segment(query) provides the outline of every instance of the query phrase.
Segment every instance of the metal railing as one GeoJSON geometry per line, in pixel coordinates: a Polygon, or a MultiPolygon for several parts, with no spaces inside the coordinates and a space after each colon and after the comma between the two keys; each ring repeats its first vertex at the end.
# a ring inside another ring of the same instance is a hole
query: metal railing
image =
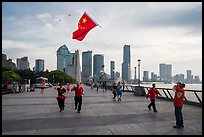
{"type": "MultiPolygon", "coordinates": [[[[189,90],[185,89],[184,103],[187,104],[198,106],[202,107],[202,91],[200,90],[189,90]]],[[[158,99],[161,99],[169,101],[173,101],[174,95],[175,94],[172,88],[155,88],[160,91],[161,96],[157,96],[158,99]]],[[[124,92],[134,92],[135,88],[135,86],[131,85],[125,85],[124,90],[124,92]]],[[[143,87],[146,95],[148,91],[151,87],[145,87],[141,86],[142,89],[143,87]]]]}

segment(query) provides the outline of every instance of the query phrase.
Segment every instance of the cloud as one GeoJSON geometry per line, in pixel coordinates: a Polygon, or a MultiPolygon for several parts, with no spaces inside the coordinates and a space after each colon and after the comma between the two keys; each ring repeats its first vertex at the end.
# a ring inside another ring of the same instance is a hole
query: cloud
{"type": "MultiPolygon", "coordinates": [[[[126,44],[130,44],[131,48],[131,67],[137,66],[137,60],[139,57],[142,61],[142,68],[148,70],[153,70],[158,73],[158,63],[172,63],[176,71],[176,64],[182,63],[182,61],[189,62],[193,67],[193,62],[197,62],[202,61],[202,3],[194,2],[196,3],[187,2],[183,3],[175,2],[166,3],[160,2],[155,3],[149,2],[130,2],[126,3],[114,2],[80,2],[58,3],[53,2],[51,3],[34,3],[36,4],[6,3],[3,4],[2,26],[2,47],[3,51],[13,58],[17,57],[28,56],[33,61],[39,57],[45,59],[45,66],[49,69],[56,69],[56,51],[61,45],[66,44],[72,53],[77,49],[81,52],[91,49],[93,54],[104,54],[105,60],[105,71],[109,73],[110,60],[114,60],[116,64],[116,70],[121,72],[121,67],[123,56],[123,46],[126,44]],[[98,26],[91,30],[82,42],[72,39],[72,32],[77,29],[77,24],[84,11],[87,11],[90,16],[103,27],[98,26]],[[69,18],[67,15],[68,13],[72,15],[69,18]],[[62,21],[58,22],[60,18],[62,21]]],[[[202,72],[201,67],[199,73],[201,78],[202,72]]]]}

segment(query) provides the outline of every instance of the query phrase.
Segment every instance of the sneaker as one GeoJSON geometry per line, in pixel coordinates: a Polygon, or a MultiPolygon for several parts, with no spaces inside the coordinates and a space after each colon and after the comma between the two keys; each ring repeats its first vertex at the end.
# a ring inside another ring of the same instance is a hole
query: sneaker
{"type": "Polygon", "coordinates": [[[59,112],[62,112],[62,110],[61,108],[59,112]]]}
{"type": "Polygon", "coordinates": [[[80,113],[80,111],[77,111],[77,113],[80,113]]]}
{"type": "Polygon", "coordinates": [[[184,128],[184,125],[180,126],[183,128],[184,128]]]}
{"type": "Polygon", "coordinates": [[[156,112],[157,112],[157,110],[153,111],[156,112]]]}
{"type": "Polygon", "coordinates": [[[149,110],[152,110],[150,109],[152,108],[148,107],[149,110]]]}
{"type": "Polygon", "coordinates": [[[181,128],[183,126],[179,126],[175,125],[175,126],[172,127],[174,128],[181,128]]]}

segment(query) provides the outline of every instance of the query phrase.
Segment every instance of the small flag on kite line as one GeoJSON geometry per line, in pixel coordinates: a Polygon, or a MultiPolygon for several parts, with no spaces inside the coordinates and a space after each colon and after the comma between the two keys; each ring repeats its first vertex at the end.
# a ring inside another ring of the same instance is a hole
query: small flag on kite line
{"type": "Polygon", "coordinates": [[[73,32],[73,37],[71,38],[78,40],[78,41],[82,41],[85,37],[89,31],[98,25],[99,26],[92,18],[88,16],[86,12],[84,12],[84,13],[80,19],[78,23],[78,28],[77,30],[73,32]]]}

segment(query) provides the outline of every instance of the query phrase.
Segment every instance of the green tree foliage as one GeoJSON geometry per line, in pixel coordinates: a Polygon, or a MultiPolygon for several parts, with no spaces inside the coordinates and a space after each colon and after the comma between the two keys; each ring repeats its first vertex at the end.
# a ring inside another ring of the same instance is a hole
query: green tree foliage
{"type": "Polygon", "coordinates": [[[2,78],[3,82],[6,82],[8,80],[9,83],[11,83],[15,81],[20,81],[21,80],[21,76],[13,71],[9,70],[10,71],[3,71],[2,74],[2,78]]]}
{"type": "Polygon", "coordinates": [[[54,70],[54,71],[49,72],[48,76],[48,80],[50,83],[54,83],[52,82],[57,83],[65,83],[63,84],[70,83],[75,83],[76,81],[77,80],[68,75],[64,72],[58,70],[54,70]]]}
{"type": "Polygon", "coordinates": [[[26,80],[30,79],[30,83],[32,84],[35,83],[35,77],[36,77],[34,72],[29,69],[25,69],[27,70],[15,70],[16,73],[20,75],[22,79],[21,80],[22,83],[25,83],[25,78],[26,80]]]}

